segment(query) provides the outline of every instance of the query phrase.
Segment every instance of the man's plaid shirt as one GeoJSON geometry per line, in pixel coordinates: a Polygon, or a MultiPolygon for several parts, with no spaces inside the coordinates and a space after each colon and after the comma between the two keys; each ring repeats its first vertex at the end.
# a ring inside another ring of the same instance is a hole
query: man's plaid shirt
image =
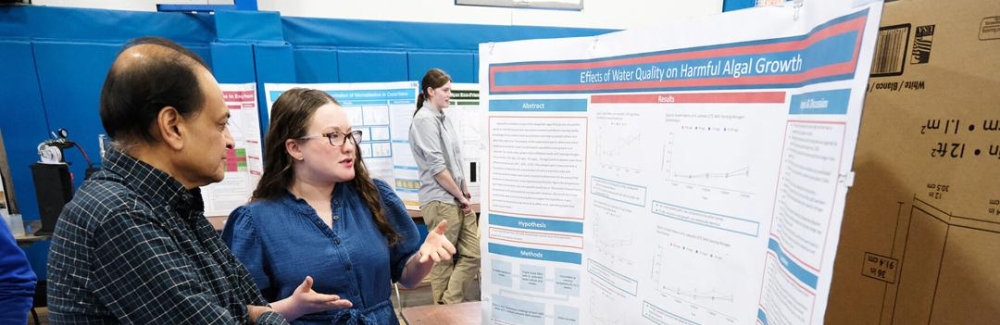
{"type": "MultiPolygon", "coordinates": [[[[48,304],[50,321],[55,324],[239,324],[249,323],[247,305],[266,305],[245,267],[237,261],[204,217],[204,208],[199,189],[188,190],[164,172],[115,150],[109,150],[103,162],[104,169],[85,182],[73,199],[63,210],[53,236],[48,265],[48,304]]],[[[257,324],[288,324],[276,312],[267,312],[258,319],[257,324]]]]}

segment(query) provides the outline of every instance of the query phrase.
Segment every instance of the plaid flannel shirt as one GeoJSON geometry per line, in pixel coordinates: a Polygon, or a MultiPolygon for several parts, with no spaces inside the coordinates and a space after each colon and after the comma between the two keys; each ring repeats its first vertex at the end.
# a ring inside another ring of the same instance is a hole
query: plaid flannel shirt
{"type": "MultiPolygon", "coordinates": [[[[247,305],[267,305],[243,265],[238,262],[204,217],[204,208],[199,189],[188,190],[166,173],[115,150],[109,150],[103,162],[104,169],[85,181],[71,202],[64,207],[53,236],[48,266],[48,306],[52,324],[250,324],[247,305]]],[[[255,324],[287,324],[284,318],[272,311],[262,315],[255,324]]]]}

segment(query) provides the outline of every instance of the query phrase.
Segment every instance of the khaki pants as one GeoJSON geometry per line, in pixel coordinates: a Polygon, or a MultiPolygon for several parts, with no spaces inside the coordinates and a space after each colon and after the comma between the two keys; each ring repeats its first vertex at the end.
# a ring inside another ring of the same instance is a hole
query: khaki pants
{"type": "Polygon", "coordinates": [[[430,232],[443,220],[447,220],[448,226],[445,233],[446,238],[455,245],[457,252],[450,261],[444,261],[437,263],[433,266],[429,275],[434,301],[439,304],[453,304],[463,302],[463,288],[480,273],[480,248],[478,222],[475,213],[464,214],[457,205],[433,201],[421,207],[421,212],[430,232]]]}

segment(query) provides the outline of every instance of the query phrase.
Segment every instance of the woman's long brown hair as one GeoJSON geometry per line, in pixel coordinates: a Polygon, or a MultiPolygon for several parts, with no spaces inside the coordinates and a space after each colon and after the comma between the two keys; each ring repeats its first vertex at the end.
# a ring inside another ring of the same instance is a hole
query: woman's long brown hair
{"type": "MultiPolygon", "coordinates": [[[[298,139],[306,135],[308,125],[318,108],[329,103],[339,104],[330,94],[319,90],[300,88],[294,88],[283,93],[272,106],[270,123],[264,141],[265,149],[264,171],[251,200],[279,200],[284,196],[294,177],[293,160],[285,148],[285,139],[298,139]]],[[[361,156],[361,150],[355,150],[354,178],[350,181],[342,183],[354,188],[361,196],[364,202],[372,213],[373,220],[381,233],[387,238],[390,248],[400,241],[401,236],[389,223],[382,208],[379,192],[369,174],[361,156]]]]}

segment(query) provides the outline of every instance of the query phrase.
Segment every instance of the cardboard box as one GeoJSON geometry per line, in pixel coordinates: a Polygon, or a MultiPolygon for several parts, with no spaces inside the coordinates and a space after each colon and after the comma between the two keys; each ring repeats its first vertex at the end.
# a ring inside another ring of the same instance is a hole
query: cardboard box
{"type": "Polygon", "coordinates": [[[865,104],[854,167],[856,179],[848,197],[826,318],[827,324],[1000,324],[1000,2],[993,0],[904,0],[886,3],[865,104]]]}

